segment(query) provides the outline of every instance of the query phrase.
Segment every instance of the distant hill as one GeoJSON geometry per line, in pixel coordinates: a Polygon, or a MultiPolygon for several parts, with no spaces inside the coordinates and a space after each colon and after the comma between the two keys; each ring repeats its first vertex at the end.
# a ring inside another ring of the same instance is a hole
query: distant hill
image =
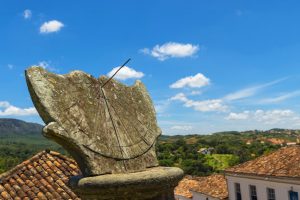
{"type": "Polygon", "coordinates": [[[240,132],[242,134],[253,134],[260,135],[258,134],[263,135],[276,135],[280,134],[285,135],[292,135],[299,136],[300,134],[300,130],[298,129],[286,129],[278,128],[274,128],[272,129],[263,131],[261,130],[251,130],[240,132]]]}
{"type": "Polygon", "coordinates": [[[35,123],[26,122],[21,120],[16,119],[0,118],[0,135],[14,134],[21,135],[34,135],[41,134],[43,126],[39,124],[35,123]]]}

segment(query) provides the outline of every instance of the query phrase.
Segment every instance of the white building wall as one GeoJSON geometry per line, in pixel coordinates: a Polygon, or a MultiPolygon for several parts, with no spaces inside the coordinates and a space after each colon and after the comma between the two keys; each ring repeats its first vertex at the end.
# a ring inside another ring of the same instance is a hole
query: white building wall
{"type": "Polygon", "coordinates": [[[213,198],[203,194],[192,191],[193,197],[193,199],[191,200],[218,200],[220,199],[213,198]]]}
{"type": "Polygon", "coordinates": [[[192,199],[179,195],[175,195],[175,200],[192,200],[192,199]]]}
{"type": "Polygon", "coordinates": [[[296,192],[298,192],[299,197],[300,199],[300,181],[299,184],[291,183],[285,183],[266,180],[261,180],[249,178],[239,177],[230,176],[226,176],[228,187],[229,196],[229,200],[234,200],[236,199],[235,194],[235,183],[239,183],[241,188],[242,198],[244,200],[249,200],[250,198],[250,194],[249,185],[254,185],[256,186],[257,194],[259,200],[266,200],[267,198],[267,188],[271,188],[275,189],[275,195],[277,200],[288,200],[289,198],[289,193],[288,193],[291,189],[296,192]]]}

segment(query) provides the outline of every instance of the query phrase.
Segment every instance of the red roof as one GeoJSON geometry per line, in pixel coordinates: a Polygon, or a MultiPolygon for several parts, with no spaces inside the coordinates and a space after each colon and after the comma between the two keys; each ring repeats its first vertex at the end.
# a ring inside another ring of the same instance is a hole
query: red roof
{"type": "Polygon", "coordinates": [[[243,174],[248,175],[270,176],[281,177],[285,177],[300,178],[300,146],[290,146],[288,147],[283,147],[276,151],[271,153],[246,162],[232,167],[225,170],[225,173],[243,174]]]}
{"type": "Polygon", "coordinates": [[[190,191],[191,188],[196,187],[199,183],[198,181],[186,176],[187,177],[185,177],[179,182],[177,187],[176,187],[174,191],[175,195],[179,195],[184,197],[189,198],[191,199],[192,197],[192,193],[190,191]]]}
{"type": "Polygon", "coordinates": [[[190,190],[196,192],[218,199],[223,200],[228,199],[228,192],[227,183],[225,178],[224,175],[220,174],[215,174],[205,177],[199,181],[199,184],[195,187],[190,190]]]}
{"type": "Polygon", "coordinates": [[[184,197],[192,199],[192,191],[203,194],[207,196],[208,196],[219,199],[224,200],[228,198],[228,190],[226,181],[224,175],[218,174],[213,174],[213,175],[205,177],[186,177],[182,180],[180,181],[178,185],[175,189],[175,194],[177,195],[184,196],[184,197]]]}
{"type": "Polygon", "coordinates": [[[0,199],[9,200],[17,200],[21,199],[25,200],[40,199],[50,200],[57,199],[79,199],[66,184],[71,176],[77,175],[81,174],[75,161],[60,154],[56,152],[51,151],[49,152],[43,151],[29,159],[16,166],[16,167],[9,171],[0,175],[0,199]]]}

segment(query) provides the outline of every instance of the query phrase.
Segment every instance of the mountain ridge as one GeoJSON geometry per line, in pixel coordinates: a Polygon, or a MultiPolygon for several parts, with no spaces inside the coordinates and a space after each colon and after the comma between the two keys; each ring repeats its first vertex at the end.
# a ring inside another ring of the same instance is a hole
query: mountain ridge
{"type": "Polygon", "coordinates": [[[25,135],[29,134],[30,135],[34,135],[41,134],[43,126],[42,125],[37,123],[27,122],[22,120],[11,118],[0,118],[0,135],[14,134],[21,135],[25,135]]]}

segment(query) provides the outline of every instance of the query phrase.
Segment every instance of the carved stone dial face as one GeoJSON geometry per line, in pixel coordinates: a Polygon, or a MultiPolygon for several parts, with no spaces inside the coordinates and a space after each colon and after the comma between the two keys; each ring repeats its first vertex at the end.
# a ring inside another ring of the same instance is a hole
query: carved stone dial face
{"type": "Polygon", "coordinates": [[[33,67],[26,70],[26,77],[30,93],[34,103],[40,115],[46,124],[52,122],[56,122],[60,128],[64,130],[65,134],[53,133],[48,136],[58,140],[63,140],[59,143],[71,143],[102,156],[117,159],[123,160],[136,158],[149,150],[153,145],[161,132],[157,125],[154,108],[150,98],[143,84],[138,80],[131,88],[112,79],[104,88],[102,86],[108,78],[102,77],[97,79],[81,71],[75,71],[65,75],[58,75],[51,73],[40,67],[33,67]]]}

